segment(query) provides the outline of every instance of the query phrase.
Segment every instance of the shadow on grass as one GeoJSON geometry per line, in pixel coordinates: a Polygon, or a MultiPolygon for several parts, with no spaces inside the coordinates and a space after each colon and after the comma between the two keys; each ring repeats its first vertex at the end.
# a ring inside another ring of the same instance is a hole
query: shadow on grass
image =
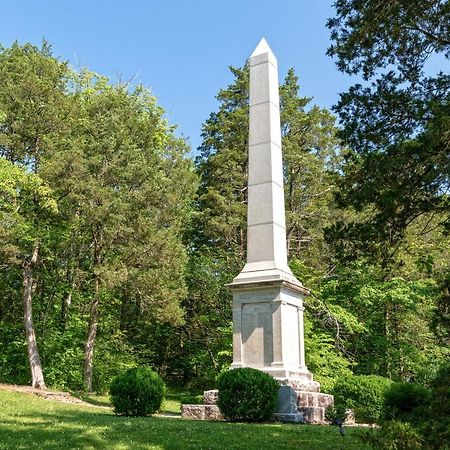
{"type": "Polygon", "coordinates": [[[112,408],[112,405],[108,397],[104,396],[94,395],[85,394],[81,394],[77,396],[82,400],[86,402],[95,406],[107,407],[112,408]]]}

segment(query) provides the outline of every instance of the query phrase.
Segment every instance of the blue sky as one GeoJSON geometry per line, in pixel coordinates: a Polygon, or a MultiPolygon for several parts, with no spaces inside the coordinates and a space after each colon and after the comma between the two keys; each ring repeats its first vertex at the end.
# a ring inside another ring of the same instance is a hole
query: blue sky
{"type": "Polygon", "coordinates": [[[329,33],[325,25],[327,18],[333,15],[332,2],[327,0],[231,0],[224,1],[202,0],[185,1],[177,0],[131,0],[127,2],[114,0],[69,1],[65,0],[16,0],[3,2],[0,20],[0,43],[7,47],[15,40],[39,44],[44,36],[52,45],[55,55],[75,66],[83,66],[116,80],[132,78],[150,88],[166,111],[170,123],[178,125],[178,131],[189,138],[194,151],[200,143],[201,125],[217,107],[216,93],[232,81],[228,65],[241,66],[264,35],[278,59],[281,79],[290,67],[294,67],[300,78],[301,94],[314,97],[314,103],[329,108],[338,100],[338,93],[344,91],[354,80],[338,72],[332,60],[325,55],[329,42],[329,33]]]}

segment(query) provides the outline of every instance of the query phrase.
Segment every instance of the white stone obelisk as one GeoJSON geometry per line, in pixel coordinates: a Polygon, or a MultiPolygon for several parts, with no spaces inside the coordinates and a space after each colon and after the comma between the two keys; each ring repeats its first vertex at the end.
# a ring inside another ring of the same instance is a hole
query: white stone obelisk
{"type": "Polygon", "coordinates": [[[294,276],[288,266],[287,259],[285,213],[284,198],[277,61],[264,37],[250,57],[250,100],[247,237],[247,264],[229,286],[233,294],[233,368],[244,367],[258,368],[270,374],[282,382],[299,389],[316,384],[305,365],[303,319],[303,299],[309,292],[294,276]]]}

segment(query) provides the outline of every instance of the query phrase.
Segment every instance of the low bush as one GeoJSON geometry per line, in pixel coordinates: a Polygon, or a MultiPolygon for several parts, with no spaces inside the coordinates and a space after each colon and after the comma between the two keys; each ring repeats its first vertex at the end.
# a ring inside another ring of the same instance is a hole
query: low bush
{"type": "Polygon", "coordinates": [[[384,417],[387,419],[392,419],[404,421],[418,422],[424,418],[427,414],[427,410],[431,398],[431,394],[430,390],[416,383],[397,382],[392,384],[385,394],[385,412],[384,417]]]}
{"type": "Polygon", "coordinates": [[[164,399],[165,393],[165,384],[157,373],[146,367],[130,369],[113,379],[110,388],[111,401],[114,407],[114,410],[117,415],[136,416],[143,416],[152,414],[159,410],[164,399]]]}
{"type": "Polygon", "coordinates": [[[356,421],[372,423],[376,422],[383,417],[384,401],[385,393],[390,387],[392,383],[389,379],[380,376],[372,375],[354,375],[337,380],[333,390],[334,399],[336,408],[344,409],[353,409],[356,421]]]}
{"type": "Polygon", "coordinates": [[[238,368],[220,374],[218,381],[218,405],[225,418],[230,421],[236,421],[257,422],[270,419],[275,411],[279,386],[278,382],[268,374],[253,368],[238,368]]]}
{"type": "Polygon", "coordinates": [[[383,450],[419,450],[423,449],[423,438],[417,430],[411,424],[406,422],[393,421],[384,423],[380,428],[367,431],[361,438],[364,442],[370,444],[374,449],[383,450]]]}
{"type": "Polygon", "coordinates": [[[347,410],[345,406],[341,404],[338,405],[328,406],[325,411],[325,416],[328,421],[332,424],[334,424],[343,423],[346,419],[348,415],[348,414],[347,410]]]}

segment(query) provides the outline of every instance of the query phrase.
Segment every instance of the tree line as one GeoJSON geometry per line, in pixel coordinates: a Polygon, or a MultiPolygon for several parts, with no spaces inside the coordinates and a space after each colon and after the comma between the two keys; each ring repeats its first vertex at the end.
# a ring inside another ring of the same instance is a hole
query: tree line
{"type": "MultiPolygon", "coordinates": [[[[209,388],[231,361],[231,297],[224,285],[240,272],[245,260],[248,108],[248,66],[230,68],[234,81],[217,94],[219,106],[202,125],[202,144],[192,161],[186,141],[176,135],[155,98],[144,87],[118,83],[86,70],[77,71],[53,56],[47,42],[40,47],[15,44],[0,51],[0,381],[75,389],[105,390],[114,375],[128,367],[148,364],[171,382],[209,388]]],[[[328,22],[333,42],[328,51],[342,71],[360,74],[363,81],[342,94],[334,112],[313,105],[313,99],[300,96],[299,78],[291,68],[280,86],[288,250],[291,269],[313,293],[306,300],[306,364],[327,391],[332,388],[337,378],[351,373],[383,375],[394,380],[426,382],[449,356],[450,324],[450,201],[449,73],[427,74],[425,65],[430,55],[440,55],[448,64],[448,2],[433,0],[425,2],[335,1],[336,16],[328,22]]]]}

